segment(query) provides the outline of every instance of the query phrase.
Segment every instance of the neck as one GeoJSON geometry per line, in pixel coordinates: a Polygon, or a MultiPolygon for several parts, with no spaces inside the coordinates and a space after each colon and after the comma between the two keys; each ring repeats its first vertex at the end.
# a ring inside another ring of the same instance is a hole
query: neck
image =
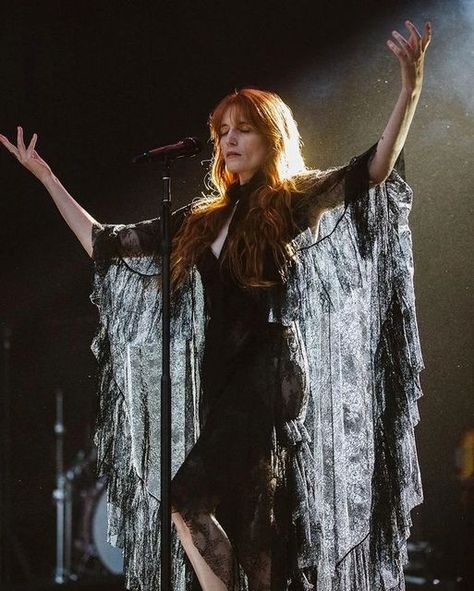
{"type": "Polygon", "coordinates": [[[245,176],[239,175],[239,183],[241,186],[246,184],[250,182],[252,179],[254,175],[248,176],[247,175],[245,176]]]}
{"type": "Polygon", "coordinates": [[[265,177],[264,176],[263,170],[260,169],[255,172],[249,176],[245,175],[247,176],[242,177],[240,174],[239,177],[239,182],[240,186],[258,183],[263,181],[265,177]]]}
{"type": "Polygon", "coordinates": [[[229,187],[228,191],[228,195],[233,203],[234,201],[241,199],[247,199],[250,194],[259,186],[265,183],[265,175],[263,170],[259,170],[244,183],[240,182],[235,182],[229,187]]]}

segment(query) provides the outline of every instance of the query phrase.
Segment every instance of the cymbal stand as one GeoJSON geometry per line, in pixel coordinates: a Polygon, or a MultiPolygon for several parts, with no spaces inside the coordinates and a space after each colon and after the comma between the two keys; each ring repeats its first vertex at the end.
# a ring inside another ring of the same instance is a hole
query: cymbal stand
{"type": "Polygon", "coordinates": [[[65,428],[63,418],[63,393],[61,389],[57,387],[56,392],[56,418],[54,429],[56,444],[56,487],[52,494],[56,505],[56,562],[54,574],[54,579],[55,583],[62,584],[66,583],[71,577],[71,539],[72,517],[72,492],[70,479],[64,470],[64,440],[65,428]]]}

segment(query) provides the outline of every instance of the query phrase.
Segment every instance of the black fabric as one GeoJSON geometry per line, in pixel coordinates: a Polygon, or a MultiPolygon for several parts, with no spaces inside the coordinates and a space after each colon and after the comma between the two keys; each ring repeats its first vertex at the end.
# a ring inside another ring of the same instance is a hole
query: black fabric
{"type": "MultiPolygon", "coordinates": [[[[297,567],[297,559],[305,549],[296,547],[305,541],[290,517],[297,508],[296,490],[292,490],[291,466],[296,466],[295,455],[305,464],[304,449],[284,439],[284,434],[295,421],[303,431],[302,418],[309,393],[304,363],[295,353],[299,352],[297,335],[292,328],[276,323],[268,323],[268,294],[242,289],[233,280],[228,268],[221,265],[209,246],[197,266],[203,281],[207,314],[204,355],[202,365],[202,391],[200,408],[201,432],[199,439],[172,481],[173,506],[181,513],[192,532],[194,541],[207,561],[230,590],[240,590],[238,562],[244,567],[251,589],[270,590],[283,589],[288,578],[304,587],[301,577],[315,581],[315,571],[310,569],[303,576],[297,567]],[[219,537],[212,543],[201,535],[207,515],[213,513],[231,540],[233,554],[222,560],[226,545],[219,537]],[[274,466],[275,460],[281,463],[276,480],[274,466]]],[[[250,195],[266,179],[258,172],[246,185],[234,184],[228,192],[232,203],[237,205],[227,233],[229,238],[239,222],[248,212],[250,195]]],[[[304,497],[312,498],[310,481],[304,497]]]]}
{"type": "MultiPolygon", "coordinates": [[[[305,456],[306,448],[285,439],[284,434],[295,425],[304,434],[304,421],[309,394],[309,378],[302,353],[301,338],[294,329],[275,322],[268,323],[269,301],[278,297],[269,295],[280,287],[257,291],[241,289],[233,280],[229,271],[208,247],[197,266],[203,282],[208,320],[206,325],[204,354],[202,366],[202,394],[200,407],[201,435],[172,482],[173,505],[183,516],[202,555],[230,590],[239,590],[238,562],[244,567],[251,590],[270,591],[285,589],[288,580],[292,581],[292,589],[310,589],[317,581],[316,563],[304,569],[298,568],[298,560],[307,553],[307,540],[291,517],[299,510],[297,497],[303,493],[293,486],[299,475],[290,473],[300,465],[309,466],[312,459],[305,456]],[[201,534],[209,514],[214,514],[230,538],[234,556],[227,550],[227,559],[221,560],[227,548],[219,536],[212,542],[201,534]],[[279,470],[275,471],[274,462],[279,462],[279,470]]],[[[267,180],[259,170],[246,184],[233,184],[228,193],[232,204],[236,206],[220,256],[237,225],[248,214],[252,194],[267,180]]],[[[357,162],[346,179],[344,202],[352,204],[368,184],[367,159],[373,151],[372,147],[357,162]]],[[[315,498],[311,483],[308,478],[303,496],[307,501],[315,498]]],[[[316,515],[316,507],[306,506],[307,514],[316,515]]],[[[302,228],[293,227],[291,233],[292,239],[302,228]]],[[[313,207],[318,198],[315,193],[313,207]]]]}
{"type": "MultiPolygon", "coordinates": [[[[215,574],[233,591],[387,591],[402,591],[401,566],[411,507],[419,501],[420,494],[413,437],[420,365],[411,284],[409,235],[405,226],[410,193],[397,174],[369,199],[367,164],[377,144],[342,168],[310,172],[305,178],[307,190],[292,197],[293,218],[299,221],[290,231],[300,245],[301,258],[289,286],[281,285],[255,293],[237,286],[208,246],[196,267],[204,290],[204,348],[198,372],[194,357],[175,358],[173,401],[178,407],[176,424],[184,431],[186,454],[172,481],[172,502],[190,528],[194,543],[215,574]],[[314,213],[323,207],[329,211],[321,223],[323,238],[312,242],[314,213]],[[195,374],[199,373],[199,435],[194,442],[195,374]],[[413,349],[402,364],[396,365],[396,347],[413,349]],[[374,457],[377,470],[373,480],[374,498],[370,498],[370,467],[374,457]],[[399,298],[399,315],[389,305],[393,291],[399,298]],[[397,404],[385,406],[384,395],[396,392],[397,404]],[[392,366],[394,377],[377,381],[392,366]],[[397,209],[387,225],[388,205],[397,209]],[[372,432],[371,412],[379,412],[372,432]],[[393,323],[379,328],[382,317],[393,323]],[[344,220],[335,233],[334,220],[344,220]],[[375,377],[373,400],[370,378],[375,377]]],[[[106,226],[94,230],[94,255],[98,271],[95,297],[102,310],[102,332],[94,347],[103,369],[103,395],[96,433],[101,467],[110,477],[110,524],[125,549],[128,588],[151,591],[159,580],[159,569],[149,565],[156,559],[156,473],[160,465],[152,435],[159,409],[148,372],[152,372],[152,357],[146,355],[159,315],[159,295],[151,284],[159,233],[157,219],[124,226],[106,226]],[[141,261],[141,253],[153,255],[141,261]]],[[[178,304],[173,313],[176,351],[198,351],[199,292],[191,284],[184,293],[191,305],[186,313],[178,304]]],[[[229,212],[238,204],[229,227],[229,237],[248,212],[253,190],[266,180],[259,172],[245,186],[231,186],[229,212]]],[[[196,588],[196,579],[184,581],[177,569],[174,573],[174,585],[186,591],[196,588]]],[[[191,208],[187,206],[173,213],[172,230],[176,233],[191,208]]],[[[175,564],[183,564],[174,545],[175,564]]]]}

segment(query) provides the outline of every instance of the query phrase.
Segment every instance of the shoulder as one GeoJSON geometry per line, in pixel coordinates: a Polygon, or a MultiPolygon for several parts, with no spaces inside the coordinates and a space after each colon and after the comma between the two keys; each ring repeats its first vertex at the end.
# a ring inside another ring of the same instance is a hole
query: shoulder
{"type": "Polygon", "coordinates": [[[343,166],[337,166],[324,169],[308,169],[297,174],[291,177],[290,181],[294,188],[292,198],[295,208],[309,206],[313,208],[320,206],[325,210],[324,197],[332,193],[337,189],[344,177],[345,171],[343,166]]]}
{"type": "Polygon", "coordinates": [[[296,193],[310,194],[313,195],[324,191],[328,189],[343,178],[345,170],[344,171],[344,166],[335,166],[324,169],[308,169],[292,176],[290,180],[293,185],[294,185],[296,193]]]}
{"type": "MultiPolygon", "coordinates": [[[[122,246],[128,251],[154,252],[159,246],[159,242],[161,235],[161,221],[159,217],[156,217],[125,225],[115,225],[112,232],[116,234],[122,246]]],[[[171,212],[170,227],[172,237],[178,231],[191,208],[190,203],[171,212]]]]}

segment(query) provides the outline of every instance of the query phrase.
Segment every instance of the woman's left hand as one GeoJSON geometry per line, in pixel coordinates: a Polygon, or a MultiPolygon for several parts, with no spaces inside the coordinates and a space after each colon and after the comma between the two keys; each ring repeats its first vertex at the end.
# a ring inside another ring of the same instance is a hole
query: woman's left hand
{"type": "Polygon", "coordinates": [[[403,89],[411,93],[417,91],[421,91],[423,79],[423,69],[425,52],[432,38],[432,29],[430,21],[426,22],[423,37],[420,34],[415,26],[408,19],[405,23],[406,27],[411,33],[407,41],[398,31],[392,31],[393,38],[398,41],[398,45],[391,40],[386,41],[389,47],[399,60],[401,68],[402,84],[403,89]]]}

